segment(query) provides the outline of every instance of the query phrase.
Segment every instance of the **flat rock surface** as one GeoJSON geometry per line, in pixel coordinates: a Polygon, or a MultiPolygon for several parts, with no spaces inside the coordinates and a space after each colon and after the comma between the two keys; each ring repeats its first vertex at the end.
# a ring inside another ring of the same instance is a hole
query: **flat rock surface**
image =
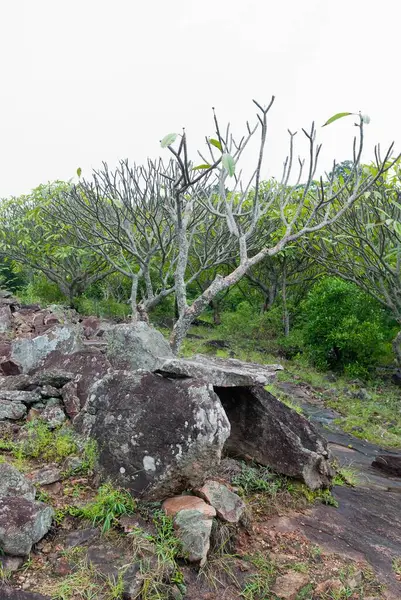
{"type": "Polygon", "coordinates": [[[216,516],[216,510],[209,504],[199,497],[187,495],[182,495],[180,496],[173,497],[164,501],[162,507],[168,516],[174,517],[179,512],[182,510],[196,510],[202,513],[206,519],[216,516]]]}
{"type": "Polygon", "coordinates": [[[377,457],[401,457],[399,452],[390,451],[341,431],[333,422],[338,417],[338,413],[310,401],[307,395],[300,397],[295,384],[289,384],[284,391],[289,395],[294,395],[301,403],[303,409],[320,433],[325,436],[332,454],[341,466],[349,466],[358,473],[358,487],[336,487],[333,492],[339,504],[338,508],[322,505],[315,506],[304,514],[291,517],[281,517],[274,520],[270,524],[282,530],[300,530],[312,541],[331,551],[359,560],[364,559],[372,565],[382,582],[388,586],[391,598],[398,600],[401,596],[401,582],[396,579],[392,567],[393,558],[401,556],[401,478],[389,475],[371,465],[377,457]]]}
{"type": "Polygon", "coordinates": [[[162,365],[157,371],[167,376],[199,378],[205,379],[214,386],[230,387],[235,386],[242,386],[265,385],[273,381],[276,372],[283,369],[280,365],[261,365],[254,363],[245,362],[235,359],[225,359],[200,355],[195,355],[192,359],[184,359],[170,358],[164,361],[162,365]]]}

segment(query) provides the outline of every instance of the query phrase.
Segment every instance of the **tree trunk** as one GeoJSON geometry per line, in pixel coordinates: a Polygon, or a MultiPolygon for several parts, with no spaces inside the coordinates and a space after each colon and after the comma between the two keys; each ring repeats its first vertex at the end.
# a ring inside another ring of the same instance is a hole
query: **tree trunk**
{"type": "Polygon", "coordinates": [[[396,358],[397,366],[400,370],[401,368],[401,331],[399,331],[394,339],[392,344],[394,353],[396,358]]]}
{"type": "Polygon", "coordinates": [[[221,321],[220,312],[219,307],[220,309],[219,302],[216,300],[212,300],[210,304],[213,311],[213,321],[215,325],[221,325],[221,321]]]}
{"type": "Polygon", "coordinates": [[[131,319],[133,323],[136,323],[138,319],[137,304],[138,277],[138,275],[137,274],[133,274],[131,280],[132,281],[131,286],[131,294],[130,298],[131,314],[131,319]]]}

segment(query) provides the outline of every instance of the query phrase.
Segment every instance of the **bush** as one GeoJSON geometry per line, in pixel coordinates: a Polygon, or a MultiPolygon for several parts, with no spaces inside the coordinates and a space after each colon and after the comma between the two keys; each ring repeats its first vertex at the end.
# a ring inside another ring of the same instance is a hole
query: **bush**
{"type": "Polygon", "coordinates": [[[352,376],[367,376],[370,369],[387,353],[386,343],[393,337],[393,324],[382,307],[353,284],[330,276],[315,284],[302,306],[302,329],[305,346],[314,364],[321,369],[329,368],[346,372],[352,376]]]}

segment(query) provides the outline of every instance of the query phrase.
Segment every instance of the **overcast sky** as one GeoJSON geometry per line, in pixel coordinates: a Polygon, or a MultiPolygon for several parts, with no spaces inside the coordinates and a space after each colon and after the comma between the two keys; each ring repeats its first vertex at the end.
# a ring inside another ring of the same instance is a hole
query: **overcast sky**
{"type": "MultiPolygon", "coordinates": [[[[384,146],[394,139],[401,150],[400,22],[401,4],[398,0],[383,0],[379,3],[362,0],[141,0],[0,0],[0,49],[1,63],[0,120],[0,197],[25,193],[40,183],[74,177],[78,166],[86,176],[104,160],[114,165],[120,157],[139,162],[162,153],[158,141],[166,134],[185,126],[193,148],[202,147],[204,136],[214,134],[211,107],[215,106],[222,122],[230,121],[240,135],[246,119],[254,120],[253,97],[266,104],[273,93],[277,99],[270,113],[268,150],[263,174],[279,176],[287,147],[287,128],[298,130],[316,120],[319,138],[324,144],[321,168],[329,168],[331,161],[351,158],[353,121],[345,119],[322,130],[320,125],[338,111],[361,111],[370,115],[371,123],[366,129],[366,161],[373,157],[373,145],[379,141],[384,146]]],[[[301,143],[298,152],[306,151],[301,143]]]]}

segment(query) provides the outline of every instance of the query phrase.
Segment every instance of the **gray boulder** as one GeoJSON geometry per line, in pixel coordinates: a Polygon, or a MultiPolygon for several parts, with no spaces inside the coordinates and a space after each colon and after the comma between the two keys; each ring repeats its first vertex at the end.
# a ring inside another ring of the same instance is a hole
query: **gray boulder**
{"type": "Polygon", "coordinates": [[[144,499],[160,499],[179,493],[188,488],[201,486],[207,473],[220,462],[222,449],[230,431],[230,426],[221,404],[212,387],[202,381],[182,380],[170,380],[149,372],[114,371],[92,386],[86,406],[74,421],[76,427],[96,440],[100,451],[99,462],[104,474],[144,499]]]}
{"type": "Polygon", "coordinates": [[[173,358],[172,352],[168,343],[161,333],[146,323],[142,321],[135,324],[119,324],[107,330],[104,335],[105,340],[107,343],[106,353],[108,358],[115,369],[121,369],[134,370],[141,369],[151,371],[158,369],[164,363],[166,358],[173,358]]]}
{"type": "Polygon", "coordinates": [[[0,463],[0,497],[13,496],[24,498],[32,501],[35,499],[36,491],[32,483],[25,478],[15,467],[6,463],[0,463]]]}
{"type": "Polygon", "coordinates": [[[251,457],[260,464],[271,467],[275,471],[301,480],[312,489],[328,487],[334,474],[330,465],[327,442],[306,418],[289,408],[260,386],[231,388],[225,387],[215,387],[231,425],[231,434],[226,444],[226,449],[232,455],[238,457],[244,456],[251,457]]]}
{"type": "Polygon", "coordinates": [[[282,370],[281,365],[261,365],[254,363],[249,363],[234,359],[225,359],[196,355],[192,358],[187,360],[175,358],[169,358],[165,360],[158,370],[162,375],[183,378],[187,377],[192,378],[203,379],[215,386],[229,387],[242,386],[265,385],[273,381],[278,370],[282,370]]]}
{"type": "Polygon", "coordinates": [[[82,328],[78,325],[71,324],[62,326],[55,326],[48,330],[45,334],[32,338],[25,338],[17,339],[12,342],[11,358],[19,364],[23,373],[28,373],[40,367],[43,361],[52,353],[63,354],[68,354],[78,350],[82,345],[83,335],[82,328]]]}
{"type": "Polygon", "coordinates": [[[52,508],[41,502],[34,502],[21,497],[0,497],[0,545],[3,551],[8,554],[20,556],[25,556],[29,554],[33,544],[37,543],[50,529],[54,512],[52,508]]]}
{"type": "Polygon", "coordinates": [[[26,416],[27,412],[27,409],[25,405],[19,402],[13,401],[4,400],[0,400],[0,421],[9,420],[18,420],[26,416]]]}

